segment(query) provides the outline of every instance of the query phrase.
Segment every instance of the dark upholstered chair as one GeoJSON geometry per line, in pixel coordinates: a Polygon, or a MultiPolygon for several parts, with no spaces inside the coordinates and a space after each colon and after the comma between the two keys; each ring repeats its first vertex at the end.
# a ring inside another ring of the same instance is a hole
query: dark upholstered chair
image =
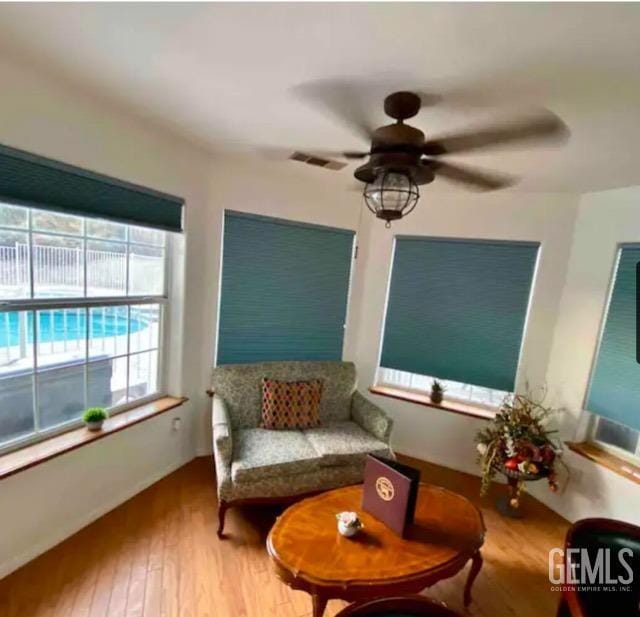
{"type": "MultiPolygon", "coordinates": [[[[629,571],[617,560],[617,552],[621,549],[630,549],[633,555],[625,559],[633,572],[633,579],[630,584],[612,591],[585,590],[575,585],[563,585],[563,593],[557,617],[603,617],[609,615],[613,617],[640,617],[640,527],[624,522],[609,519],[591,518],[576,522],[568,531],[565,543],[565,559],[569,559],[569,563],[579,563],[579,557],[568,555],[566,549],[586,549],[590,559],[590,564],[595,564],[598,549],[610,549],[611,579],[629,578],[629,571]]],[[[613,588],[604,581],[603,585],[613,588]]]]}
{"type": "Polygon", "coordinates": [[[411,595],[360,602],[350,605],[337,614],[336,617],[460,617],[460,615],[441,604],[422,596],[416,595],[411,595]]]}

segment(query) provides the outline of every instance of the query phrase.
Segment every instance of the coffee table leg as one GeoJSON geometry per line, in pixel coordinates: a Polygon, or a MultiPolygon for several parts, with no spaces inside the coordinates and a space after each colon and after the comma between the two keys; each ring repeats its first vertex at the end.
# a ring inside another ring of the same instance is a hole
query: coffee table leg
{"type": "Polygon", "coordinates": [[[324,613],[328,600],[328,598],[316,594],[312,594],[313,612],[313,617],[322,617],[324,613]]]}
{"type": "Polygon", "coordinates": [[[476,578],[479,573],[483,563],[483,560],[480,551],[477,551],[472,557],[472,562],[470,571],[464,589],[464,606],[468,607],[471,602],[471,588],[476,578]]]}

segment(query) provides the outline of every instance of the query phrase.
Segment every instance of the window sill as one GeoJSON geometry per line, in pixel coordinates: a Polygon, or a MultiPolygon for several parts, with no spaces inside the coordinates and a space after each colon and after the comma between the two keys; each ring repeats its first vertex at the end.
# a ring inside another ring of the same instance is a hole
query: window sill
{"type": "Polygon", "coordinates": [[[188,399],[181,397],[171,397],[167,396],[119,413],[106,420],[101,431],[92,432],[83,427],[64,433],[0,456],[0,480],[30,468],[68,452],[113,434],[148,419],[175,408],[185,403],[188,399]]]}
{"type": "Polygon", "coordinates": [[[612,471],[617,474],[630,480],[640,485],[640,466],[635,465],[622,458],[604,450],[589,442],[566,442],[567,447],[572,451],[585,458],[612,471]]]}
{"type": "Polygon", "coordinates": [[[486,420],[491,420],[495,418],[496,410],[477,404],[463,402],[451,400],[445,400],[440,404],[433,403],[430,399],[428,395],[392,387],[379,385],[370,387],[369,391],[374,394],[408,402],[470,417],[486,420]]]}

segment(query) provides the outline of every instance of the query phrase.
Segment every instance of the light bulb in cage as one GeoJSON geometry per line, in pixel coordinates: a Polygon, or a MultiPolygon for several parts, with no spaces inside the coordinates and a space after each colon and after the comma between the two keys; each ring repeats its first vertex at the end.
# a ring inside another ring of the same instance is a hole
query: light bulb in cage
{"type": "Polygon", "coordinates": [[[367,206],[377,217],[386,221],[386,227],[390,227],[391,221],[398,220],[404,217],[414,209],[419,198],[419,192],[418,187],[409,174],[401,171],[385,170],[380,172],[373,182],[366,184],[363,195],[367,206]]]}

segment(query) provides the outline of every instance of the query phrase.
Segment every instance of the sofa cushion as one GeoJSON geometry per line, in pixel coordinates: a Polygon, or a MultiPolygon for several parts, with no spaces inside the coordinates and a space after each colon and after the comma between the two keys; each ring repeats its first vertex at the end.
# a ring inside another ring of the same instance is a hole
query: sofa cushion
{"type": "Polygon", "coordinates": [[[302,495],[312,492],[332,489],[343,486],[362,483],[364,465],[329,466],[317,465],[315,470],[303,474],[287,475],[279,475],[251,482],[233,483],[221,497],[228,501],[255,498],[272,498],[287,497],[295,495],[302,495]]]}
{"type": "Polygon", "coordinates": [[[362,462],[368,453],[389,457],[393,456],[387,444],[379,440],[352,421],[334,422],[318,428],[307,429],[303,431],[305,436],[321,458],[321,464],[326,466],[358,464],[362,462]]]}
{"type": "Polygon", "coordinates": [[[334,420],[346,420],[350,418],[351,401],[356,385],[355,365],[350,362],[328,361],[281,361],[219,366],[214,369],[212,375],[212,386],[215,392],[225,400],[233,428],[253,428],[258,427],[261,417],[262,392],[261,381],[263,377],[284,381],[323,380],[323,392],[320,407],[320,418],[323,423],[334,420]]]}
{"type": "Polygon", "coordinates": [[[302,432],[297,430],[284,431],[274,431],[258,428],[252,429],[240,429],[234,432],[234,446],[233,461],[231,466],[232,478],[234,482],[256,481],[276,476],[304,473],[316,469],[320,463],[321,458],[302,432]]]}
{"type": "Polygon", "coordinates": [[[311,428],[320,426],[319,407],[322,395],[322,381],[318,380],[290,382],[262,378],[262,419],[260,427],[273,430],[311,428]]]}

